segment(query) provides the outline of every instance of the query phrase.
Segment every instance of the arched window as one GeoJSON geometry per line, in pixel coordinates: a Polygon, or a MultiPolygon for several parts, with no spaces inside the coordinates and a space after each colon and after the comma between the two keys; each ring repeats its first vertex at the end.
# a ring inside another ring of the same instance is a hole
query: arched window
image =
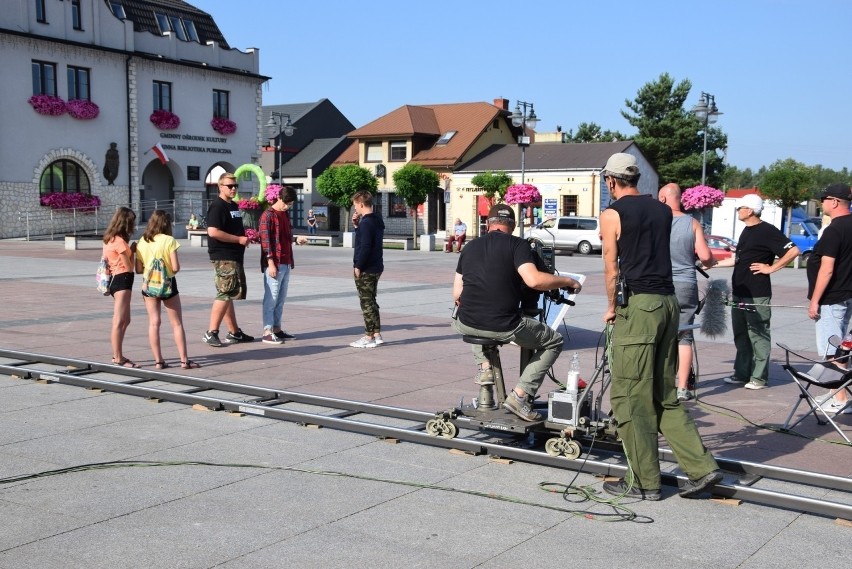
{"type": "Polygon", "coordinates": [[[40,194],[44,195],[58,192],[91,194],[91,189],[89,179],[84,169],[76,163],[70,160],[62,159],[50,164],[41,175],[40,184],[40,194]]]}

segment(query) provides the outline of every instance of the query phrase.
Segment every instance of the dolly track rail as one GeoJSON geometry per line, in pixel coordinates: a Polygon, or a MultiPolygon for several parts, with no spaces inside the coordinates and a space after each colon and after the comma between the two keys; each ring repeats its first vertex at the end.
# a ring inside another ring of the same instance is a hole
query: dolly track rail
{"type": "MultiPolygon", "coordinates": [[[[30,353],[0,350],[0,358],[13,361],[0,365],[0,373],[26,379],[41,380],[190,405],[200,405],[215,410],[225,410],[304,424],[312,424],[384,438],[391,438],[433,446],[456,449],[476,454],[487,454],[526,462],[608,476],[625,476],[625,465],[586,459],[572,459],[550,456],[544,452],[460,436],[452,439],[431,436],[425,432],[425,423],[435,416],[431,413],[349,400],[325,397],[168,373],[30,353]],[[357,414],[406,420],[415,424],[404,428],[385,425],[356,419],[357,414]],[[314,413],[289,409],[281,406],[294,403],[328,409],[330,413],[314,413]],[[144,385],[149,382],[168,383],[179,387],[174,389],[144,385]],[[233,394],[234,398],[205,395],[205,391],[233,394]],[[46,370],[44,366],[60,366],[65,369],[46,370]],[[109,379],[118,375],[122,380],[109,379]]],[[[736,484],[719,484],[713,492],[718,495],[785,509],[845,519],[852,519],[852,505],[736,484]]],[[[717,461],[725,470],[753,478],[767,478],[852,494],[852,479],[717,457],[717,461]]],[[[663,473],[663,484],[676,487],[684,477],[663,473]]],[[[666,460],[674,460],[671,451],[662,448],[659,455],[666,460]]]]}

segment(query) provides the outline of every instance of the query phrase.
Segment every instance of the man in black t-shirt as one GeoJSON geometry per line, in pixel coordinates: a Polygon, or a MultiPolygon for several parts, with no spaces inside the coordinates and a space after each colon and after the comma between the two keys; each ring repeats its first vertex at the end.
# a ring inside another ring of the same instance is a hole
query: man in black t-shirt
{"type": "MultiPolygon", "coordinates": [[[[537,269],[530,245],[527,241],[512,235],[515,225],[514,209],[505,204],[499,204],[492,207],[488,215],[486,235],[469,242],[461,251],[453,286],[453,295],[458,308],[457,318],[453,320],[454,328],[462,334],[490,338],[533,350],[533,354],[522,371],[517,385],[504,402],[504,407],[525,421],[537,421],[543,417],[533,409],[533,401],[546,373],[561,353],[564,341],[561,335],[546,324],[522,314],[520,308],[523,285],[538,291],[566,288],[580,290],[582,285],[573,278],[553,275],[537,269]]],[[[493,372],[481,346],[473,345],[474,358],[481,368],[475,381],[481,385],[493,384],[493,372]]]]}
{"type": "MultiPolygon", "coordinates": [[[[823,212],[832,219],[825,228],[808,261],[807,272],[808,279],[809,317],[815,321],[817,351],[820,356],[832,357],[837,349],[828,342],[831,336],[842,338],[847,334],[852,313],[852,216],[850,210],[852,191],[848,185],[841,183],[834,183],[825,188],[820,195],[823,212]]],[[[822,405],[827,412],[852,412],[852,408],[844,409],[847,399],[845,391],[838,391],[822,405]]]]}
{"type": "Polygon", "coordinates": [[[736,351],[733,375],[724,378],[725,383],[743,385],[746,389],[757,390],[767,388],[771,346],[770,320],[771,316],[771,285],[770,274],[784,267],[801,252],[779,229],[760,219],[764,202],[757,194],[749,194],[742,197],[739,205],[736,209],[738,217],[746,226],[739,237],[735,255],[718,263],[717,267],[733,266],[731,323],[736,351]]]}
{"type": "Polygon", "coordinates": [[[254,341],[254,337],[244,334],[238,326],[233,303],[233,299],[246,299],[246,277],[243,264],[245,250],[248,245],[248,239],[245,235],[241,214],[237,205],[233,200],[237,192],[238,185],[234,174],[225,172],[221,175],[218,182],[219,196],[212,200],[207,213],[208,251],[210,259],[214,266],[217,295],[213,303],[209,326],[203,337],[203,342],[213,347],[221,347],[234,343],[254,341]],[[230,330],[224,342],[219,339],[219,327],[223,319],[230,330]]]}

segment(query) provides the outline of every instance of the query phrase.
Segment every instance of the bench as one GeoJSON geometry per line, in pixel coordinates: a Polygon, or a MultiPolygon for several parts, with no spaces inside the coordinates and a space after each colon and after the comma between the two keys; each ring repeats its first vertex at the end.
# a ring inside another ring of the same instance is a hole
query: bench
{"type": "Polygon", "coordinates": [[[300,234],[293,237],[299,238],[303,237],[307,239],[309,244],[315,244],[320,243],[332,247],[340,246],[340,239],[339,235],[329,235],[307,234],[309,235],[300,234]]]}
{"type": "Polygon", "coordinates": [[[190,242],[190,246],[197,247],[207,247],[207,230],[187,230],[187,236],[190,242]]]}
{"type": "Polygon", "coordinates": [[[409,237],[405,238],[384,237],[383,240],[383,244],[401,244],[404,251],[413,249],[413,238],[409,237]]]}
{"type": "Polygon", "coordinates": [[[84,240],[89,241],[95,241],[100,245],[102,245],[102,235],[98,235],[94,233],[79,233],[75,234],[66,234],[65,237],[64,246],[65,250],[77,250],[80,245],[80,241],[84,240]]]}

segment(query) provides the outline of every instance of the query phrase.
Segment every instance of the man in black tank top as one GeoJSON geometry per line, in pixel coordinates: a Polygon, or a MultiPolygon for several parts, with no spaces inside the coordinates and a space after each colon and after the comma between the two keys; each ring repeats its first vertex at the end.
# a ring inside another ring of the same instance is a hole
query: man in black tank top
{"type": "Polygon", "coordinates": [[[688,480],[681,487],[680,496],[692,498],[722,480],[717,463],[703,444],[694,422],[677,399],[675,381],[677,366],[677,336],[679,308],[674,292],[670,254],[671,209],[649,196],[640,194],[637,187],[640,174],[636,158],[627,153],[617,153],[610,157],[602,175],[615,202],[601,214],[600,221],[608,305],[604,319],[611,328],[611,405],[633,477],[603,484],[606,493],[659,501],[661,481],[658,454],[658,430],[666,438],[688,480]],[[619,295],[617,283],[620,275],[627,288],[619,295]]]}

